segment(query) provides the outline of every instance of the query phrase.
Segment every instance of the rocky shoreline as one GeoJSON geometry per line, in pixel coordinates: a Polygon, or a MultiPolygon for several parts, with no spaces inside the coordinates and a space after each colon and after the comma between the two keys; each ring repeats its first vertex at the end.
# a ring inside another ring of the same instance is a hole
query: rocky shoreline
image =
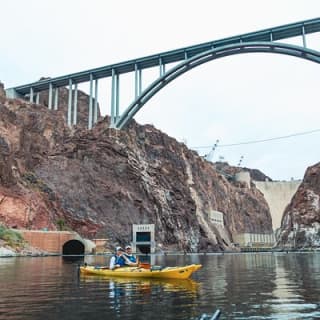
{"type": "Polygon", "coordinates": [[[31,256],[46,256],[53,255],[48,252],[29,246],[31,245],[26,244],[25,243],[23,247],[18,247],[14,248],[8,245],[2,240],[0,238],[0,258],[3,257],[10,257],[31,256]]]}

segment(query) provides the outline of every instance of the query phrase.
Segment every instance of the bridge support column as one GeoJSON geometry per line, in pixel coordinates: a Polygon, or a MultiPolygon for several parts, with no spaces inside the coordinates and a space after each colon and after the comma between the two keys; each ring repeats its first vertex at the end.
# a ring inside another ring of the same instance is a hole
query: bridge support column
{"type": "Polygon", "coordinates": [[[119,116],[119,75],[117,74],[116,73],[114,69],[112,71],[112,80],[111,99],[111,127],[114,127],[114,125],[116,121],[119,116]]]}
{"type": "Polygon", "coordinates": [[[38,91],[36,94],[36,104],[39,104],[40,98],[40,94],[38,91]]]}
{"type": "Polygon", "coordinates": [[[302,27],[302,33],[303,47],[306,48],[307,46],[306,42],[305,29],[303,25],[302,27]]]}
{"type": "Polygon", "coordinates": [[[72,111],[72,79],[69,79],[69,85],[68,100],[68,104],[67,119],[67,123],[70,128],[72,124],[72,113],[71,115],[72,111]]]}
{"type": "Polygon", "coordinates": [[[116,78],[116,113],[115,117],[116,115],[116,120],[118,119],[119,115],[119,97],[120,99],[119,92],[120,94],[119,90],[120,92],[119,81],[119,76],[117,73],[116,78]]]}
{"type": "Polygon", "coordinates": [[[165,64],[163,64],[162,58],[159,58],[159,73],[161,78],[164,74],[165,72],[165,64]]]}
{"type": "Polygon", "coordinates": [[[95,82],[95,93],[94,97],[95,101],[94,102],[93,123],[94,125],[97,121],[98,117],[98,79],[96,79],[95,82]]]}
{"type": "Polygon", "coordinates": [[[34,102],[33,97],[34,99],[34,92],[32,87],[30,87],[30,93],[29,102],[32,103],[34,102]]]}
{"type": "Polygon", "coordinates": [[[48,109],[51,110],[52,108],[52,95],[53,87],[51,82],[49,85],[48,103],[48,109]]]}
{"type": "Polygon", "coordinates": [[[74,86],[74,90],[73,107],[73,125],[76,125],[77,123],[77,98],[78,92],[77,94],[78,89],[78,85],[76,82],[74,86]]]}
{"type": "Polygon", "coordinates": [[[93,112],[92,108],[93,110],[92,96],[93,98],[93,76],[94,75],[90,74],[90,90],[89,103],[89,107],[88,124],[88,128],[89,130],[92,129],[92,124],[93,112]]]}
{"type": "Polygon", "coordinates": [[[55,89],[54,104],[54,110],[58,110],[58,97],[59,91],[57,86],[55,89]]]}
{"type": "Polygon", "coordinates": [[[135,63],[135,98],[136,98],[141,94],[142,88],[142,70],[137,68],[139,67],[135,63]]]}

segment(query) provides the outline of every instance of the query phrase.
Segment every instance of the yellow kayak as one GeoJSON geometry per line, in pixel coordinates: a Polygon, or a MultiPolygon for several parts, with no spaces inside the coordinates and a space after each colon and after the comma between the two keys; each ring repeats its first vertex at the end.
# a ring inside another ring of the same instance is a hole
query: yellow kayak
{"type": "Polygon", "coordinates": [[[172,267],[158,268],[154,269],[152,268],[148,269],[137,267],[125,267],[119,268],[112,270],[106,267],[86,266],[81,266],[79,271],[83,274],[87,274],[107,276],[118,277],[143,278],[169,279],[188,279],[192,273],[196,271],[202,267],[202,265],[193,264],[188,266],[178,267],[172,267]]]}

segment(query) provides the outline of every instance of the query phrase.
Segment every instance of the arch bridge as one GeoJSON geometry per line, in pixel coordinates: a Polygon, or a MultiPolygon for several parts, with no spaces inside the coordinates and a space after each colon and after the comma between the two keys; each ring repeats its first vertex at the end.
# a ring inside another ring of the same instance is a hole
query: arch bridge
{"type": "Polygon", "coordinates": [[[58,110],[58,102],[59,88],[69,86],[67,120],[69,126],[77,125],[77,92],[79,83],[89,82],[88,128],[91,129],[97,121],[98,113],[98,79],[111,78],[111,103],[110,114],[112,127],[120,129],[124,128],[141,108],[158,92],[173,80],[196,67],[213,60],[237,54],[257,52],[283,54],[308,60],[320,64],[320,52],[307,47],[307,35],[316,32],[320,32],[320,17],[315,19],[307,20],[235,36],[169,51],[101,67],[80,72],[43,80],[7,89],[7,96],[11,98],[28,98],[31,103],[39,101],[39,93],[44,90],[49,90],[48,108],[58,110]],[[135,97],[131,104],[120,114],[120,76],[126,73],[134,73],[134,89],[135,97]],[[159,77],[144,89],[142,87],[142,71],[148,68],[159,68],[159,77]],[[301,46],[294,45],[278,41],[300,36],[301,40],[301,46]],[[166,65],[176,63],[172,68],[166,70],[166,65]]]}

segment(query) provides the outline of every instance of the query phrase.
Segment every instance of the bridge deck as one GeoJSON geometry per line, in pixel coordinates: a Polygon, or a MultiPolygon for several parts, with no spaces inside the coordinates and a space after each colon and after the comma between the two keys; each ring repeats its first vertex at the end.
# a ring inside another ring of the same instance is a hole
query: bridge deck
{"type": "Polygon", "coordinates": [[[320,17],[315,19],[307,20],[281,26],[244,34],[204,43],[174,50],[160,53],[127,61],[101,67],[80,72],[52,78],[24,85],[15,87],[16,92],[23,95],[30,92],[30,86],[35,91],[39,91],[48,89],[50,83],[56,87],[67,86],[70,78],[75,83],[89,82],[91,74],[95,79],[111,77],[113,69],[118,74],[133,72],[137,68],[141,70],[144,69],[159,66],[161,62],[163,64],[178,62],[191,57],[202,52],[212,49],[214,47],[220,47],[241,42],[268,41],[275,41],[287,38],[295,37],[320,31],[320,17]]]}

